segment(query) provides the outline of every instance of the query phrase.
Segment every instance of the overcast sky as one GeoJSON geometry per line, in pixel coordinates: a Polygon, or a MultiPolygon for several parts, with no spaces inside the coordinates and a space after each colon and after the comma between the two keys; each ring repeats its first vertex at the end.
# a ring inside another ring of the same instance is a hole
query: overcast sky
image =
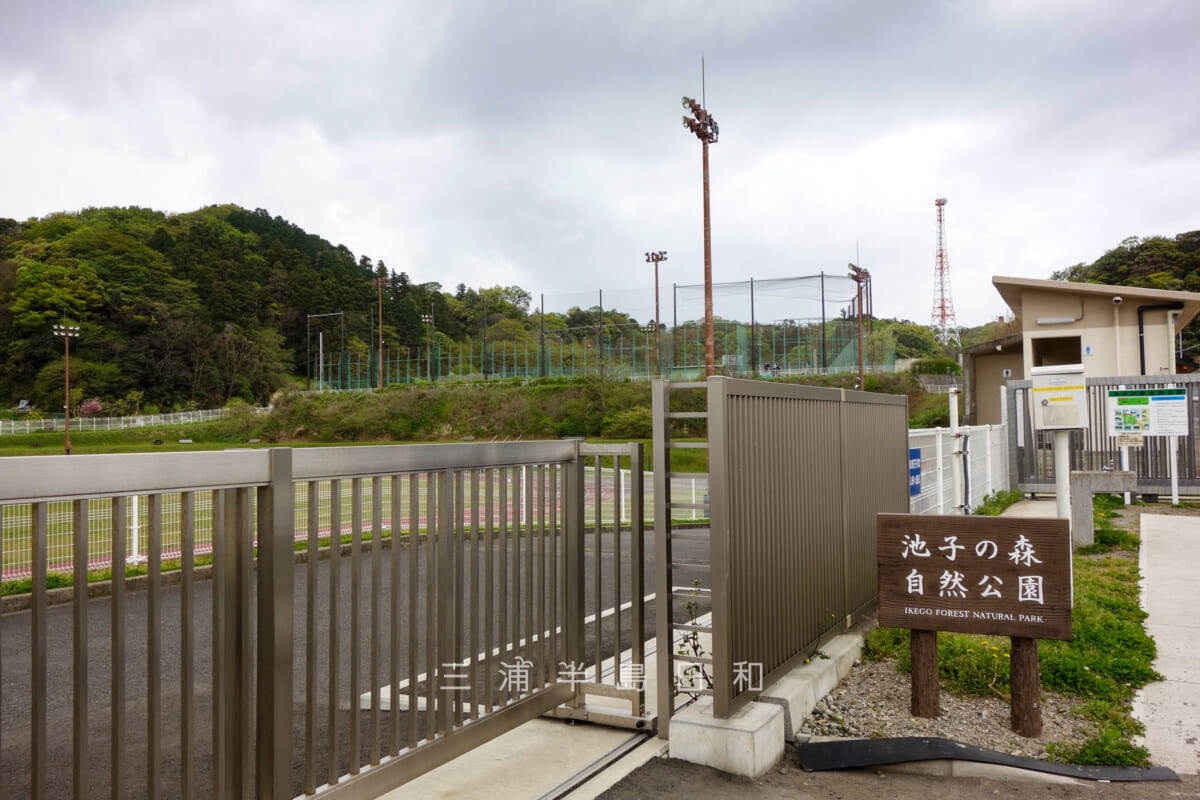
{"type": "MultiPolygon", "coordinates": [[[[554,306],[605,304],[650,319],[654,280],[645,250],[668,250],[662,270],[664,317],[670,323],[669,286],[703,281],[700,144],[681,124],[681,95],[701,96],[701,52],[707,63],[706,104],[720,124],[720,141],[710,149],[714,281],[723,282],[827,273],[843,276],[856,255],[873,276],[876,315],[929,323],[934,289],[935,199],[944,195],[953,300],[960,325],[977,325],[1007,311],[989,280],[995,274],[1048,278],[1053,270],[1093,260],[1128,236],[1169,235],[1200,228],[1196,189],[1200,166],[1200,46],[1200,3],[1183,0],[965,0],[961,2],[646,2],[556,2],[192,0],[171,2],[12,0],[0,12],[6,46],[0,49],[0,138],[5,154],[0,215],[20,219],[91,206],[138,205],[177,213],[225,202],[268,211],[420,281],[474,287],[517,284],[554,306]]],[[[794,309],[760,311],[758,318],[812,314],[812,301],[797,297],[794,309]]]]}

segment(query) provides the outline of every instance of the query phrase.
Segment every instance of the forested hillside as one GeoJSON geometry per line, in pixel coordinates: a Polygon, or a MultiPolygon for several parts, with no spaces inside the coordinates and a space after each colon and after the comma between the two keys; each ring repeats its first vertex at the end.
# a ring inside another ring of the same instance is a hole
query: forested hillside
{"type": "MultiPolygon", "coordinates": [[[[1161,237],[1129,237],[1091,264],[1078,264],[1054,273],[1052,279],[1170,290],[1200,292],[1200,230],[1178,234],[1172,239],[1161,237]]],[[[1183,332],[1183,344],[1185,355],[1195,356],[1196,346],[1200,344],[1200,321],[1193,321],[1183,332]]]]}
{"type": "MultiPolygon", "coordinates": [[[[61,410],[64,378],[63,341],[54,335],[55,324],[78,325],[81,335],[71,341],[72,407],[98,397],[106,414],[221,406],[235,398],[264,403],[294,376],[303,381],[321,331],[327,353],[339,349],[367,364],[378,340],[376,280],[383,279],[383,336],[389,353],[398,358],[422,354],[432,332],[433,351],[487,341],[529,347],[543,323],[560,348],[574,347],[583,357],[602,329],[606,340],[640,328],[637,321],[614,309],[574,308],[542,318],[530,308],[531,294],[518,286],[473,289],[461,284],[448,291],[437,281],[416,282],[406,274],[309,233],[266,210],[223,205],[175,215],[142,208],[96,208],[23,221],[0,219],[0,344],[7,367],[0,372],[0,402],[11,405],[24,398],[46,412],[61,410]],[[431,332],[421,318],[430,313],[434,320],[431,332]]],[[[1078,265],[1054,274],[1055,278],[1200,291],[1200,231],[1169,238],[1129,239],[1090,265],[1078,265]]],[[[876,319],[870,327],[866,354],[880,364],[886,357],[926,359],[947,355],[928,326],[915,322],[876,319]]],[[[961,331],[964,343],[986,340],[999,331],[995,323],[961,331]]],[[[1184,346],[1195,344],[1200,326],[1194,324],[1184,346]]]]}
{"type": "MultiPolygon", "coordinates": [[[[482,294],[462,286],[452,295],[435,282],[413,284],[407,275],[304,231],[280,217],[226,204],[176,216],[141,208],[92,209],[22,222],[0,218],[0,344],[9,368],[0,373],[0,394],[9,402],[26,398],[47,409],[60,408],[63,388],[63,342],[52,333],[55,323],[79,324],[82,334],[72,342],[72,399],[102,397],[108,409],[130,412],[143,403],[163,408],[220,405],[235,397],[263,401],[291,375],[305,375],[306,329],[310,315],[344,312],[341,317],[318,320],[328,345],[364,350],[375,341],[376,277],[385,276],[383,337],[392,345],[424,341],[423,313],[434,313],[437,334],[459,342],[482,327],[482,294]]],[[[489,289],[488,317],[493,326],[511,318],[522,331],[530,296],[517,287],[489,289]]]]}

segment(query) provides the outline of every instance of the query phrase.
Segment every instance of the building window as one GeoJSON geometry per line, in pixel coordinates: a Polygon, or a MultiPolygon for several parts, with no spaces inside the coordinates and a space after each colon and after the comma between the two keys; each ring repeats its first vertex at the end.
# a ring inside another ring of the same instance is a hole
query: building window
{"type": "Polygon", "coordinates": [[[1032,355],[1032,366],[1050,366],[1082,363],[1081,337],[1077,336],[1060,337],[1036,338],[1031,339],[1032,355]]]}

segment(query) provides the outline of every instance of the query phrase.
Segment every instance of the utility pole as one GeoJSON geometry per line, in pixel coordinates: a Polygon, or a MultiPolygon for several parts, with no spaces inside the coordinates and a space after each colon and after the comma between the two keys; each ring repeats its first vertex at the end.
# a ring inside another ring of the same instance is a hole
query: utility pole
{"type": "Polygon", "coordinates": [[[710,222],[709,161],[708,151],[709,145],[718,142],[719,127],[715,119],[695,100],[686,96],[682,98],[684,108],[692,111],[693,117],[682,117],[684,127],[691,131],[702,142],[703,201],[704,267],[706,376],[715,375],[714,354],[711,244],[710,222]]]}
{"type": "Polygon", "coordinates": [[[387,283],[387,279],[384,277],[375,278],[374,284],[378,291],[378,354],[379,359],[378,370],[378,387],[381,391],[384,387],[383,346],[382,317],[382,292],[387,283]]]}
{"type": "Polygon", "coordinates": [[[70,393],[69,370],[69,339],[79,337],[80,326],[73,326],[58,324],[54,326],[54,333],[64,339],[65,355],[65,454],[70,455],[72,449],[70,439],[70,393]]]}
{"type": "Polygon", "coordinates": [[[488,376],[487,363],[488,335],[487,292],[483,289],[482,293],[483,315],[482,347],[481,356],[481,372],[485,380],[488,376]]]}
{"type": "Polygon", "coordinates": [[[869,272],[851,263],[847,265],[851,272],[851,278],[857,283],[857,304],[858,352],[858,367],[859,377],[858,386],[859,390],[865,390],[863,350],[863,284],[870,281],[869,272]]]}
{"type": "Polygon", "coordinates": [[[431,304],[429,314],[423,314],[421,318],[423,322],[427,327],[427,382],[432,383],[432,342],[434,318],[433,305],[431,304]]]}
{"type": "Polygon", "coordinates": [[[661,320],[659,298],[659,263],[667,260],[667,251],[651,251],[645,253],[647,263],[653,263],[655,275],[655,328],[656,372],[658,376],[662,378],[661,359],[661,320]]]}

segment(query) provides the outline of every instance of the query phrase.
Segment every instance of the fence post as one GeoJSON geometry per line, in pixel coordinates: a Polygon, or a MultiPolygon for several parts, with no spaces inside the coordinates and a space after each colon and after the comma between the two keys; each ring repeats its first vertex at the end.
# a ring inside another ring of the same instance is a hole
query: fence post
{"type": "MultiPolygon", "coordinates": [[[[669,383],[656,378],[651,384],[652,412],[652,457],[654,472],[654,533],[656,590],[656,653],[658,737],[667,739],[674,703],[674,673],[673,669],[672,614],[671,523],[671,491],[672,485],[669,441],[669,383]]],[[[692,503],[695,503],[695,480],[692,478],[692,503]]]]}
{"type": "Polygon", "coordinates": [[[949,399],[950,427],[953,447],[952,451],[953,497],[953,503],[952,507],[956,513],[967,513],[967,503],[964,499],[963,472],[963,459],[965,455],[963,443],[963,435],[959,426],[958,411],[958,391],[953,386],[948,393],[949,399]]]}
{"type": "Polygon", "coordinates": [[[727,719],[733,712],[732,706],[734,691],[733,679],[732,626],[733,601],[730,568],[731,549],[729,515],[730,477],[727,461],[726,434],[729,417],[729,401],[727,390],[730,385],[730,378],[706,379],[708,419],[707,439],[709,460],[708,493],[709,498],[712,619],[713,714],[716,719],[727,719]]]}
{"type": "Polygon", "coordinates": [[[993,456],[992,433],[992,425],[988,423],[985,427],[986,431],[985,445],[986,469],[986,476],[987,482],[984,494],[985,498],[988,494],[994,494],[996,490],[993,484],[993,471],[992,460],[993,456]]]}
{"type": "Polygon", "coordinates": [[[294,567],[292,558],[295,514],[292,475],[292,449],[272,447],[269,452],[270,484],[258,489],[258,511],[257,692],[256,793],[261,798],[287,797],[291,794],[292,736],[294,567]]]}
{"type": "MultiPolygon", "coordinates": [[[[632,664],[641,665],[644,678],[645,654],[644,612],[645,577],[644,522],[645,515],[644,494],[645,488],[643,446],[639,441],[629,444],[631,457],[630,482],[631,514],[630,519],[631,568],[630,572],[631,594],[631,635],[632,664]]],[[[645,680],[638,687],[637,715],[645,715],[645,680]]]]}
{"type": "Polygon", "coordinates": [[[237,797],[240,793],[240,751],[250,743],[244,741],[238,722],[240,673],[237,655],[239,647],[237,619],[238,597],[236,581],[237,561],[237,535],[236,488],[214,491],[213,542],[213,616],[214,620],[213,643],[214,763],[214,792],[216,796],[237,797]]]}
{"type": "Polygon", "coordinates": [[[574,459],[566,465],[566,490],[564,514],[564,521],[566,536],[564,549],[566,594],[564,628],[566,661],[570,664],[583,664],[585,660],[584,619],[583,593],[585,585],[584,577],[585,573],[583,540],[584,522],[584,483],[583,458],[576,440],[574,459]]]}
{"type": "Polygon", "coordinates": [[[935,428],[936,475],[937,495],[937,514],[945,514],[944,503],[943,470],[943,454],[942,427],[935,428]]]}

